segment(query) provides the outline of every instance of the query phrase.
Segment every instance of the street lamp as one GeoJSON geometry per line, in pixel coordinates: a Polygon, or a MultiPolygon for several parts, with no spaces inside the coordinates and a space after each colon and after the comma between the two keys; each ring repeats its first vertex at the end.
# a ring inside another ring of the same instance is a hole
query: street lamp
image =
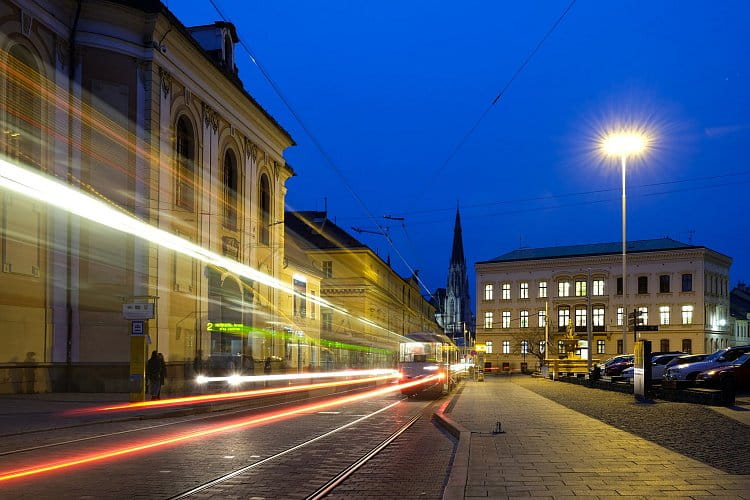
{"type": "Polygon", "coordinates": [[[601,141],[601,149],[606,156],[619,157],[621,161],[622,187],[622,283],[623,305],[622,325],[623,329],[623,355],[626,351],[627,323],[627,297],[626,262],[626,162],[628,157],[635,157],[643,153],[648,148],[649,138],[644,133],[634,130],[618,130],[606,134],[601,141]]]}

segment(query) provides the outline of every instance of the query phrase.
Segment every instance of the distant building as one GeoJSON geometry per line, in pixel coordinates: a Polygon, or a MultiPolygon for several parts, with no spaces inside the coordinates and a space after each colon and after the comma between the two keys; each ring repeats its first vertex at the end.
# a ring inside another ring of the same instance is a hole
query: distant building
{"type": "Polygon", "coordinates": [[[730,292],[730,322],[732,334],[732,345],[745,345],[750,344],[750,288],[745,283],[741,282],[730,292]]]}
{"type": "MultiPolygon", "coordinates": [[[[548,324],[550,341],[547,356],[552,358],[565,354],[559,344],[560,336],[571,323],[580,340],[581,354],[587,355],[587,329],[590,322],[593,333],[593,357],[602,360],[619,353],[632,353],[634,335],[629,331],[623,345],[622,324],[624,318],[622,306],[621,242],[516,250],[476,264],[477,308],[478,319],[477,342],[487,344],[487,361],[500,365],[508,362],[510,369],[518,369],[521,362],[535,363],[534,355],[545,349],[545,329],[548,324]]],[[[685,244],[668,238],[628,242],[627,311],[638,310],[647,325],[658,325],[658,331],[639,333],[640,338],[652,341],[652,351],[680,350],[693,353],[708,352],[730,345],[729,304],[728,282],[731,258],[704,247],[685,244]]]]}
{"type": "Polygon", "coordinates": [[[469,345],[474,336],[474,319],[471,308],[471,303],[463,244],[460,214],[457,208],[455,221],[453,243],[448,272],[447,285],[445,289],[438,289],[434,298],[442,304],[437,319],[446,335],[456,340],[464,341],[464,338],[469,345]]]}

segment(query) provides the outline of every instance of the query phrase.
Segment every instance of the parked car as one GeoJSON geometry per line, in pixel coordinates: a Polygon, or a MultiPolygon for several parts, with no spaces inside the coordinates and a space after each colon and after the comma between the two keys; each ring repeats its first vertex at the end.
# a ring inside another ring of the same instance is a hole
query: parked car
{"type": "Polygon", "coordinates": [[[710,355],[708,354],[694,354],[690,355],[678,356],[667,363],[666,367],[669,368],[676,365],[681,364],[687,364],[696,362],[703,361],[710,355]]]}
{"type": "Polygon", "coordinates": [[[697,375],[695,380],[697,385],[708,387],[719,387],[721,384],[722,377],[731,372],[735,377],[737,388],[745,390],[750,388],[750,353],[745,353],[738,358],[731,364],[701,372],[697,375]]]}
{"type": "Polygon", "coordinates": [[[623,370],[629,367],[633,367],[633,361],[634,357],[631,353],[631,355],[625,355],[617,356],[606,361],[604,365],[603,374],[605,376],[620,376],[623,370]]]}
{"type": "MultiPolygon", "coordinates": [[[[662,354],[656,353],[651,355],[651,377],[652,381],[662,380],[667,364],[675,358],[686,355],[682,352],[670,352],[672,353],[662,354]]],[[[626,380],[632,381],[634,377],[634,367],[630,366],[622,371],[621,376],[626,380]]]]}
{"type": "Polygon", "coordinates": [[[713,369],[732,364],[741,356],[750,351],[750,345],[741,346],[722,349],[710,355],[703,361],[675,365],[667,368],[664,378],[665,380],[684,381],[694,381],[697,375],[704,371],[713,369]]]}

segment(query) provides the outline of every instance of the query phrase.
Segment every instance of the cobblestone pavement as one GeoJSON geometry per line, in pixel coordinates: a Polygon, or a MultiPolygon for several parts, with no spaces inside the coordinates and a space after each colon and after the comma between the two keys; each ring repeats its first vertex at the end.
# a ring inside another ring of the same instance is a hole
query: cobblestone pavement
{"type": "Polygon", "coordinates": [[[454,438],[450,435],[431,418],[432,409],[405,433],[394,441],[333,491],[327,498],[334,499],[380,499],[389,498],[412,499],[437,499],[441,497],[450,469],[456,442],[454,438]]]}
{"type": "Polygon", "coordinates": [[[514,382],[547,398],[574,410],[673,450],[732,474],[750,474],[750,427],[701,405],[670,402],[658,400],[655,404],[636,404],[632,395],[588,388],[583,386],[523,376],[513,377],[514,382]]]}
{"type": "MultiPolygon", "coordinates": [[[[558,391],[568,391],[567,385],[539,380],[519,379],[517,384],[506,377],[488,377],[485,382],[467,382],[450,415],[458,423],[471,431],[464,498],[498,498],[525,497],[548,498],[605,498],[627,496],[634,498],[750,498],[750,476],[732,475],[552,401],[531,390],[549,391],[550,397],[558,391]],[[492,433],[496,421],[501,422],[504,433],[492,433]]],[[[718,445],[733,454],[738,461],[747,459],[747,449],[735,448],[732,439],[726,437],[718,445]]],[[[589,392],[586,399],[597,400],[598,394],[589,392]]],[[[667,419],[673,421],[680,416],[673,412],[667,419]]],[[[695,439],[700,439],[701,429],[696,429],[695,439]]]]}
{"type": "MultiPolygon", "coordinates": [[[[307,413],[296,417],[128,456],[95,463],[33,477],[17,479],[0,483],[0,498],[167,498],[243,466],[257,462],[400,400],[396,395],[347,405],[327,411],[307,413]]],[[[383,440],[428,403],[417,401],[405,401],[377,415],[304,448],[267,463],[217,488],[198,494],[197,498],[212,496],[224,498],[228,497],[303,498],[383,440]]],[[[79,442],[21,453],[13,453],[0,456],[0,472],[69,458],[82,454],[145,441],[177,432],[200,430],[206,426],[234,421],[243,417],[235,414],[213,416],[168,427],[148,428],[136,433],[119,434],[105,439],[79,442]]],[[[82,432],[80,428],[61,431],[60,437],[69,432],[82,432]]],[[[4,450],[16,449],[3,442],[4,450]]],[[[36,434],[24,436],[33,440],[36,434]]]]}

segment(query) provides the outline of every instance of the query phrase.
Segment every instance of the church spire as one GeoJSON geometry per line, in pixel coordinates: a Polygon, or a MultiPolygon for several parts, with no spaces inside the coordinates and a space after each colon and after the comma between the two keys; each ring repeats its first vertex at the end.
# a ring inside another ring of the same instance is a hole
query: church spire
{"type": "Polygon", "coordinates": [[[464,264],[465,260],[463,248],[462,232],[459,208],[457,207],[454,229],[453,247],[451,257],[451,264],[457,263],[464,264]]]}

